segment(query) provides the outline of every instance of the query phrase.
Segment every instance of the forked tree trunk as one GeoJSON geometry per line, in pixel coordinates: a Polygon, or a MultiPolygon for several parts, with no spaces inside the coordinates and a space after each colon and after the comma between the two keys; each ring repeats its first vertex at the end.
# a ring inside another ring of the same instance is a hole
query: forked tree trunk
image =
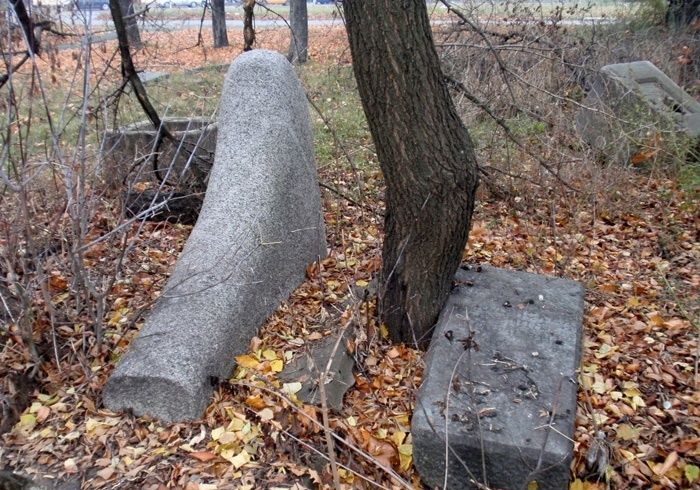
{"type": "Polygon", "coordinates": [[[295,64],[302,64],[307,61],[308,49],[308,13],[306,0],[290,0],[290,24],[292,31],[288,53],[288,57],[289,61],[295,64]]]}
{"type": "Polygon", "coordinates": [[[229,43],[227,35],[225,13],[225,0],[211,0],[212,14],[212,23],[214,46],[216,48],[229,46],[229,43]]]}
{"type": "Polygon", "coordinates": [[[443,76],[432,38],[425,0],[344,0],[346,23],[357,84],[386,183],[385,235],[379,299],[381,317],[388,327],[392,340],[426,347],[430,340],[431,330],[448,295],[467,240],[478,182],[476,160],[471,139],[456,111],[443,76]]]}

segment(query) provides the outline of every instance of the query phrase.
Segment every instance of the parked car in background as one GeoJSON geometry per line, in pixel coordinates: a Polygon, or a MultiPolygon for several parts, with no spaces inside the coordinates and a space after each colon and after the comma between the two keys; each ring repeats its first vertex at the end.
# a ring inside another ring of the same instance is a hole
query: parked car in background
{"type": "Polygon", "coordinates": [[[259,2],[263,5],[283,5],[283,6],[288,4],[288,0],[259,0],[259,2]]]}
{"type": "Polygon", "coordinates": [[[203,2],[200,0],[155,0],[155,5],[162,8],[183,7],[188,7],[195,8],[203,5],[203,2]]]}
{"type": "Polygon", "coordinates": [[[109,10],[109,0],[75,0],[75,7],[83,11],[88,10],[109,10]]]}

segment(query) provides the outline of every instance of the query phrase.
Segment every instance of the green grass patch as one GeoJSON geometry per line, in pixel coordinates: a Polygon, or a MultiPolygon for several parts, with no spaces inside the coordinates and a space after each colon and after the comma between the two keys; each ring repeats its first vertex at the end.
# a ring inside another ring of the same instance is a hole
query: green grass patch
{"type": "Polygon", "coordinates": [[[376,160],[368,128],[351,67],[347,66],[331,66],[309,62],[299,72],[308,95],[321,113],[310,107],[314,129],[316,157],[319,168],[340,169],[349,167],[345,153],[350,155],[355,166],[362,171],[370,171],[376,168],[376,160]]]}

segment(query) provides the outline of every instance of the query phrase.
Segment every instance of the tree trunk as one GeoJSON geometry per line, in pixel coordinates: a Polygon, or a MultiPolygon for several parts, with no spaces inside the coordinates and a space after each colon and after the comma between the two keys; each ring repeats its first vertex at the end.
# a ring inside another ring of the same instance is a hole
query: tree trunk
{"type": "Polygon", "coordinates": [[[229,46],[226,27],[225,8],[225,0],[211,0],[212,14],[212,23],[214,46],[216,48],[225,47],[229,46]]]}
{"type": "Polygon", "coordinates": [[[690,25],[693,21],[698,22],[700,21],[700,0],[669,0],[669,4],[666,16],[666,23],[675,27],[682,28],[690,25]]]}
{"type": "Polygon", "coordinates": [[[133,0],[120,0],[118,1],[125,24],[128,41],[130,46],[134,48],[142,48],[142,43],[138,26],[137,17],[133,14],[135,13],[134,9],[133,0]]]}
{"type": "Polygon", "coordinates": [[[455,108],[447,87],[433,42],[425,0],[345,0],[346,23],[357,84],[386,183],[385,235],[379,297],[380,314],[394,342],[406,342],[425,348],[429,342],[432,328],[448,295],[467,240],[478,182],[476,160],[471,139],[455,108]]]}
{"type": "Polygon", "coordinates": [[[295,64],[302,64],[307,61],[308,47],[308,16],[306,0],[290,0],[290,24],[292,32],[288,54],[289,61],[295,64]]]}

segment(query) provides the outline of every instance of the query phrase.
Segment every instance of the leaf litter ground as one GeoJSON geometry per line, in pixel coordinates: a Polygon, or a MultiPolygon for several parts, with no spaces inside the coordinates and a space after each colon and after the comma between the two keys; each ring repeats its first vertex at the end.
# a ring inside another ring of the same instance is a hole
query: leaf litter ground
{"type": "MultiPolygon", "coordinates": [[[[190,227],[169,223],[133,225],[134,244],[123,260],[123,270],[109,297],[103,349],[98,352],[86,339],[84,324],[60,325],[57,333],[73,350],[62,357],[60,369],[48,361],[42,368],[44,383],[31,394],[28,406],[10,432],[3,435],[0,458],[7,467],[37,476],[81,481],[84,488],[302,488],[333,485],[327,454],[323,410],[297,402],[295,383],[282,383],[276,376],[291,359],[307,352],[309,343],[346,327],[353,332],[350,348],[358,364],[355,386],[346,394],[343,411],[329,414],[328,429],[340,439],[335,442],[339,476],[344,487],[370,488],[368,480],[390,488],[421,487],[413,467],[410,425],[414,396],[422,375],[422,353],[405,346],[391,346],[376,319],[376,301],[366,293],[380,268],[382,218],[366,208],[382,209],[382,179],[371,160],[359,170],[364,187],[363,208],[331,192],[323,192],[330,255],[307,270],[307,279],[264,325],[229,380],[220,384],[201,422],[163,426],[154,421],[110,412],[101,407],[100,392],[115,362],[135,336],[188,235],[190,227]]],[[[568,277],[586,285],[585,337],[580,382],[572,489],[633,488],[688,488],[697,483],[700,452],[700,395],[698,391],[698,288],[700,284],[697,194],[681,189],[674,181],[627,172],[616,187],[593,192],[596,204],[571,193],[536,192],[503,201],[481,192],[464,261],[568,277]]],[[[153,70],[174,70],[230,60],[241,49],[239,31],[231,48],[216,51],[187,44],[196,34],[184,35],[150,34],[149,48],[139,55],[140,66],[153,70]]],[[[348,65],[349,55],[342,31],[316,27],[310,34],[314,63],[348,65]]],[[[321,180],[341,189],[352,188],[359,175],[338,164],[320,167],[321,180]]],[[[85,261],[96,270],[108,270],[121,253],[102,242],[88,251],[85,261]]],[[[21,371],[28,363],[17,340],[4,345],[0,372],[21,371]]],[[[96,238],[116,225],[109,203],[103,202],[89,232],[96,238]]],[[[59,309],[67,299],[68,279],[57,273],[50,281],[52,304],[59,309]]],[[[272,30],[258,33],[261,46],[284,49],[289,37],[272,30]]],[[[585,189],[588,176],[583,171],[571,184],[585,189]]],[[[64,64],[76,63],[70,52],[58,52],[64,64]]],[[[357,145],[370,147],[367,134],[357,145]]],[[[112,52],[110,45],[96,52],[112,52]]]]}

